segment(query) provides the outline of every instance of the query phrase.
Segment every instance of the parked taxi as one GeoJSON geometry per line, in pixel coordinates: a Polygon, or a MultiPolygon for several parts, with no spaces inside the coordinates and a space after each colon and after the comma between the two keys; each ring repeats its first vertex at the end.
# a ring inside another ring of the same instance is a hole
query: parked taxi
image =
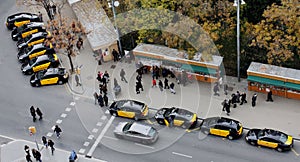
{"type": "Polygon", "coordinates": [[[29,35],[25,38],[24,39],[20,39],[17,43],[17,46],[19,50],[21,50],[27,47],[28,47],[32,46],[36,44],[43,43],[46,39],[51,37],[51,33],[48,31],[46,32],[41,32],[35,33],[31,35],[29,35]]]}
{"type": "Polygon", "coordinates": [[[56,54],[50,54],[48,55],[42,55],[35,58],[31,60],[27,63],[24,63],[21,67],[22,72],[26,75],[29,75],[36,72],[52,67],[58,67],[59,63],[59,62],[58,58],[56,54]]]}
{"type": "Polygon", "coordinates": [[[243,129],[242,124],[238,121],[236,120],[223,117],[211,117],[203,120],[200,130],[205,134],[210,134],[225,137],[231,140],[234,139],[238,138],[242,136],[243,129]]]}
{"type": "MultiPolygon", "coordinates": [[[[27,28],[22,28],[24,29],[20,31],[15,33],[16,34],[12,34],[12,39],[15,41],[19,41],[17,40],[22,39],[34,33],[41,32],[46,32],[46,28],[42,25],[40,25],[44,23],[33,23],[35,24],[27,25],[27,28]]],[[[17,27],[16,31],[18,29],[17,27]]]]}
{"type": "Polygon", "coordinates": [[[60,85],[65,83],[68,82],[69,75],[66,69],[64,68],[49,68],[38,72],[31,76],[30,82],[31,86],[36,87],[47,85],[60,84],[60,85]]]}
{"type": "Polygon", "coordinates": [[[280,152],[291,150],[292,147],[293,149],[293,145],[294,141],[293,142],[293,137],[284,133],[280,131],[269,129],[265,129],[253,129],[249,130],[245,138],[246,142],[250,144],[256,146],[254,145],[262,146],[275,149],[280,152]]]}
{"type": "Polygon", "coordinates": [[[170,126],[171,125],[178,126],[184,128],[191,128],[195,126],[197,122],[197,115],[194,113],[184,109],[172,107],[173,108],[163,108],[157,111],[156,115],[155,113],[155,118],[158,123],[162,125],[170,126]]]}
{"type": "Polygon", "coordinates": [[[144,103],[138,101],[132,100],[120,100],[112,103],[109,108],[109,111],[111,115],[123,117],[135,119],[135,120],[144,119],[148,116],[148,106],[144,103]]]}
{"type": "Polygon", "coordinates": [[[40,20],[38,16],[38,15],[35,14],[22,12],[23,13],[19,13],[12,15],[8,16],[6,22],[6,27],[10,30],[11,30],[15,27],[19,27],[30,22],[40,22],[40,20]]]}
{"type": "Polygon", "coordinates": [[[18,58],[19,62],[23,62],[21,63],[27,62],[32,59],[38,56],[44,55],[47,54],[55,54],[55,50],[52,48],[47,47],[42,44],[36,44],[38,45],[34,45],[32,49],[29,52],[25,53],[21,54],[23,55],[18,55],[18,58]]]}

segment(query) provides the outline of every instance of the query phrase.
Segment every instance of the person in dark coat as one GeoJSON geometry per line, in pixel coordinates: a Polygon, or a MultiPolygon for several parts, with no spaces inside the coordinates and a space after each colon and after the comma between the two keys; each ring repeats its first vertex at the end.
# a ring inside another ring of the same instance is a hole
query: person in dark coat
{"type": "Polygon", "coordinates": [[[35,149],[32,149],[32,151],[33,157],[37,160],[35,161],[42,162],[41,157],[41,153],[35,149]]]}
{"type": "Polygon", "coordinates": [[[246,93],[244,91],[241,95],[241,101],[240,105],[243,105],[243,103],[247,103],[246,97],[246,93]]]}
{"type": "Polygon", "coordinates": [[[48,148],[48,144],[47,140],[45,136],[42,136],[42,142],[45,147],[48,148]]]}
{"type": "Polygon", "coordinates": [[[218,83],[217,85],[216,83],[213,89],[215,97],[216,95],[219,96],[220,96],[219,91],[218,83]]]}
{"type": "Polygon", "coordinates": [[[140,88],[138,84],[138,82],[136,82],[136,87],[135,85],[136,90],[136,94],[139,94],[141,92],[139,90],[140,88]]]}
{"type": "Polygon", "coordinates": [[[139,89],[141,89],[142,92],[144,90],[143,87],[143,86],[141,81],[137,81],[136,83],[139,89]]]}
{"type": "Polygon", "coordinates": [[[56,133],[57,138],[60,138],[60,135],[62,131],[60,127],[57,125],[55,125],[55,127],[53,131],[56,133]]]}
{"type": "Polygon", "coordinates": [[[102,95],[100,94],[98,98],[98,102],[100,107],[103,107],[104,105],[104,101],[102,95]]]}
{"type": "Polygon", "coordinates": [[[228,93],[228,85],[226,84],[224,84],[224,94],[227,95],[228,93]]]}
{"type": "Polygon", "coordinates": [[[163,84],[161,80],[160,79],[158,84],[161,92],[163,91],[163,84]]]}
{"type": "Polygon", "coordinates": [[[267,95],[267,100],[265,101],[269,102],[269,101],[273,102],[272,95],[272,91],[270,89],[267,95]]]}
{"type": "Polygon", "coordinates": [[[52,156],[54,154],[54,150],[55,150],[54,146],[54,142],[50,139],[48,139],[48,145],[51,149],[52,156]]]}
{"type": "Polygon", "coordinates": [[[176,94],[176,92],[174,88],[175,86],[176,85],[172,82],[170,85],[170,92],[174,94],[176,94]]]}
{"type": "Polygon", "coordinates": [[[252,107],[255,107],[256,105],[257,94],[255,93],[252,97],[252,107]]]}
{"type": "Polygon", "coordinates": [[[31,155],[30,154],[26,154],[26,158],[25,156],[27,162],[33,162],[31,158],[31,155]]]}
{"type": "Polygon", "coordinates": [[[235,95],[234,93],[230,96],[232,97],[231,100],[232,105],[233,103],[233,108],[236,108],[237,104],[236,105],[237,99],[236,93],[235,95]]]}
{"type": "Polygon", "coordinates": [[[165,77],[164,84],[164,89],[169,89],[170,88],[168,83],[168,79],[166,78],[165,77]]]}
{"type": "Polygon", "coordinates": [[[104,84],[102,87],[102,90],[105,96],[107,93],[107,85],[104,84]]]}
{"type": "Polygon", "coordinates": [[[104,103],[104,104],[107,108],[108,104],[108,98],[106,94],[105,93],[103,97],[104,103]]]}
{"type": "Polygon", "coordinates": [[[143,75],[139,74],[136,76],[136,80],[139,82],[143,81],[142,80],[142,76],[143,75]]]}
{"type": "Polygon", "coordinates": [[[103,75],[103,76],[106,80],[106,83],[110,82],[109,81],[109,77],[110,77],[107,71],[106,70],[104,74],[103,75]]]}
{"type": "Polygon", "coordinates": [[[125,81],[126,84],[127,82],[127,81],[125,77],[125,73],[124,69],[121,69],[120,73],[121,81],[125,81]]]}
{"type": "Polygon", "coordinates": [[[42,120],[43,116],[43,114],[39,108],[36,109],[36,113],[39,117],[39,120],[42,120]]]}
{"type": "Polygon", "coordinates": [[[36,120],[36,112],[33,106],[31,106],[30,109],[31,116],[33,117],[33,122],[37,121],[36,120]]]}
{"type": "Polygon", "coordinates": [[[98,93],[96,92],[92,95],[94,96],[95,104],[96,106],[98,98],[98,93]]]}
{"type": "Polygon", "coordinates": [[[118,82],[116,78],[114,78],[114,87],[117,87],[118,86],[118,82]]]}
{"type": "Polygon", "coordinates": [[[118,52],[114,49],[113,48],[112,54],[114,58],[114,62],[118,61],[119,60],[119,56],[118,52]]]}
{"type": "Polygon", "coordinates": [[[230,100],[225,99],[222,103],[223,105],[222,111],[226,111],[226,113],[229,117],[230,109],[230,100]]]}
{"type": "Polygon", "coordinates": [[[240,103],[240,96],[241,96],[239,91],[237,91],[236,94],[236,103],[240,103]]]}
{"type": "Polygon", "coordinates": [[[26,145],[25,144],[24,149],[26,153],[26,154],[30,154],[30,150],[28,145],[26,145]]]}
{"type": "Polygon", "coordinates": [[[78,75],[76,74],[75,76],[76,86],[81,86],[80,80],[78,75]]]}

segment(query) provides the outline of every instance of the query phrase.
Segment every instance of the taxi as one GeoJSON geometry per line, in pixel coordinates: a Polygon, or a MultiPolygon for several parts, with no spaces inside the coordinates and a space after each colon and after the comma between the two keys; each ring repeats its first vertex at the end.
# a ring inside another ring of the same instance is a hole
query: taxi
{"type": "Polygon", "coordinates": [[[19,13],[12,15],[8,16],[6,22],[6,27],[10,30],[11,30],[15,27],[19,27],[30,22],[40,22],[40,20],[37,14],[28,13],[22,12],[23,13],[19,13]]]}
{"type": "Polygon", "coordinates": [[[144,103],[138,101],[132,100],[120,100],[112,103],[108,109],[111,115],[134,119],[134,120],[145,119],[148,115],[148,106],[144,103]]]}
{"type": "Polygon", "coordinates": [[[27,47],[20,50],[19,51],[17,55],[18,59],[19,57],[20,56],[29,52],[35,48],[45,47],[46,48],[53,48],[53,45],[50,43],[43,42],[43,43],[36,44],[32,46],[27,47]]]}
{"type": "Polygon", "coordinates": [[[159,124],[169,126],[178,126],[184,128],[192,128],[196,126],[197,122],[197,115],[194,113],[184,109],[172,107],[173,108],[162,108],[158,110],[154,117],[159,124]]]}
{"type": "Polygon", "coordinates": [[[28,47],[32,46],[36,44],[43,43],[46,39],[51,37],[51,33],[48,31],[46,32],[41,32],[35,33],[31,35],[29,35],[25,38],[24,39],[20,39],[17,43],[17,46],[19,50],[21,50],[27,47],[28,47]]]}
{"type": "Polygon", "coordinates": [[[46,32],[46,28],[43,26],[40,25],[44,23],[42,23],[38,24],[37,22],[36,24],[28,25],[28,27],[14,34],[12,34],[12,40],[17,41],[20,39],[23,39],[29,35],[34,34],[32,33],[42,32],[46,32]]]}
{"type": "Polygon", "coordinates": [[[22,63],[27,62],[32,59],[38,56],[44,55],[47,54],[55,54],[55,50],[52,48],[47,47],[42,44],[36,44],[38,45],[34,45],[32,49],[29,52],[25,53],[21,54],[23,55],[18,55],[18,61],[22,63]]]}
{"type": "Polygon", "coordinates": [[[265,129],[267,128],[263,129],[253,129],[249,130],[245,138],[246,142],[252,145],[256,146],[256,145],[270,148],[275,149],[280,152],[291,150],[292,147],[293,149],[293,142],[294,144],[293,137],[284,133],[283,132],[271,129],[265,129]]]}
{"type": "Polygon", "coordinates": [[[42,55],[35,58],[31,60],[27,63],[24,63],[21,67],[22,72],[26,75],[30,75],[39,71],[52,67],[58,67],[59,63],[59,62],[58,58],[56,54],[50,54],[48,55],[42,55]]]}
{"type": "Polygon", "coordinates": [[[243,129],[242,124],[238,121],[233,119],[222,117],[211,117],[203,120],[203,121],[201,124],[200,130],[205,134],[211,134],[213,135],[225,137],[231,140],[234,139],[236,139],[242,136],[243,129]]]}
{"type": "Polygon", "coordinates": [[[14,28],[11,33],[11,36],[13,40],[13,36],[19,33],[20,32],[21,32],[27,28],[35,26],[45,26],[43,22],[32,22],[25,24],[19,27],[14,28]]]}
{"type": "Polygon", "coordinates": [[[69,75],[66,69],[64,68],[48,68],[48,69],[40,71],[31,76],[30,81],[31,86],[36,87],[47,85],[59,84],[60,85],[65,83],[68,82],[69,75]]]}

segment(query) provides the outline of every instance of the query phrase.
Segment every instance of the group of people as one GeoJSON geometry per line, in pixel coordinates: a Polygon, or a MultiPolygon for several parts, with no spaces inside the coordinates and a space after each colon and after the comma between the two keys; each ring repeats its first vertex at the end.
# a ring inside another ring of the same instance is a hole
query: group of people
{"type": "Polygon", "coordinates": [[[109,81],[110,80],[109,75],[107,71],[104,72],[104,74],[99,71],[97,75],[97,79],[99,82],[99,89],[100,93],[98,94],[96,91],[94,94],[95,104],[97,104],[97,101],[100,107],[107,106],[108,106],[108,98],[107,93],[108,89],[107,88],[107,84],[109,81]]]}
{"type": "Polygon", "coordinates": [[[233,108],[236,108],[238,103],[241,105],[244,105],[242,104],[247,103],[246,97],[246,93],[244,92],[240,93],[238,90],[237,92],[232,94],[231,97],[231,99],[226,99],[222,102],[223,108],[222,110],[227,112],[226,113],[229,117],[230,111],[231,103],[233,106],[233,108]]]}
{"type": "MultiPolygon", "coordinates": [[[[35,161],[42,162],[41,157],[41,153],[37,150],[33,148],[32,150],[31,148],[32,156],[37,160],[35,161]]],[[[25,157],[27,162],[33,162],[31,158],[30,149],[28,145],[25,145],[24,148],[26,155],[25,157]]]]}
{"type": "Polygon", "coordinates": [[[37,114],[39,116],[39,120],[42,120],[43,118],[43,114],[39,108],[37,107],[35,110],[34,106],[31,106],[30,109],[30,113],[33,118],[33,122],[35,122],[37,118],[36,117],[37,114]]]}
{"type": "MultiPolygon", "coordinates": [[[[164,80],[164,85],[162,81],[163,80],[159,80],[158,82],[158,86],[161,92],[163,92],[164,89],[169,89],[172,94],[176,94],[176,92],[174,88],[175,88],[175,85],[172,81],[170,85],[169,86],[169,81],[166,77],[164,80]]],[[[152,80],[152,87],[157,87],[156,80],[154,77],[152,80]]]]}

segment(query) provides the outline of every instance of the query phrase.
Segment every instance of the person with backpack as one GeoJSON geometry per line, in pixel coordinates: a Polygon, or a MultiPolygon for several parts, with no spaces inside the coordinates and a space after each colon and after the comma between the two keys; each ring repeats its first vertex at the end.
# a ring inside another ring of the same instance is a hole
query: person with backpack
{"type": "Polygon", "coordinates": [[[75,151],[73,149],[69,157],[69,162],[75,162],[76,158],[77,160],[77,155],[75,151]]]}

